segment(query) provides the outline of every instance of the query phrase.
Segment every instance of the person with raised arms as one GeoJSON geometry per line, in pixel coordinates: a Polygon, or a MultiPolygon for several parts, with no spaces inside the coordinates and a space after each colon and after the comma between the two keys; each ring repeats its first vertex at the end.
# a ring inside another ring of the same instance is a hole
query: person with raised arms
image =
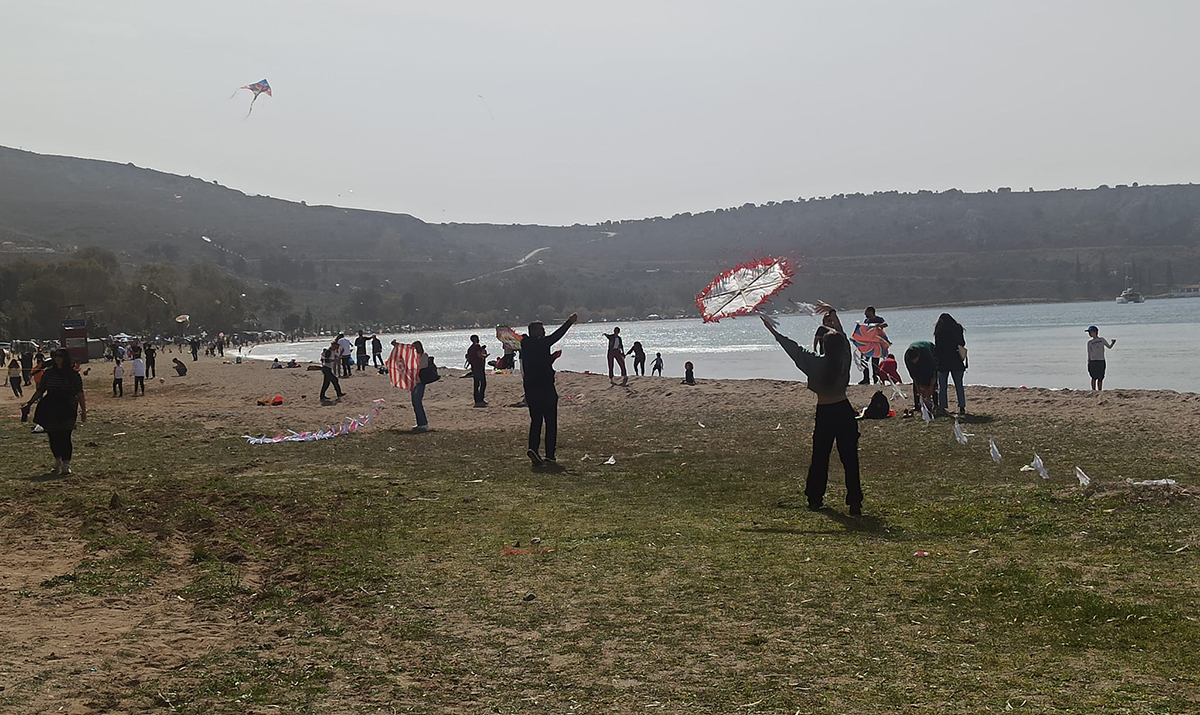
{"type": "Polygon", "coordinates": [[[521,338],[520,355],[526,405],[530,414],[530,424],[527,454],[535,468],[547,463],[556,464],[557,418],[558,394],[556,390],[551,347],[566,334],[570,327],[578,321],[578,315],[573,313],[566,322],[550,335],[546,335],[544,324],[535,321],[528,326],[529,333],[521,338]],[[539,453],[543,424],[545,428],[545,446],[544,457],[539,453]]]}
{"type": "Polygon", "coordinates": [[[851,365],[850,343],[843,333],[834,329],[827,330],[820,338],[822,354],[807,350],[777,331],[776,322],[768,316],[760,314],[765,326],[807,377],[807,388],[818,395],[812,445],[812,455],[805,488],[809,510],[815,511],[823,508],[828,479],[829,458],[835,441],[845,471],[846,501],[851,516],[861,516],[863,496],[861,486],[858,448],[859,434],[857,416],[846,395],[851,365]]]}

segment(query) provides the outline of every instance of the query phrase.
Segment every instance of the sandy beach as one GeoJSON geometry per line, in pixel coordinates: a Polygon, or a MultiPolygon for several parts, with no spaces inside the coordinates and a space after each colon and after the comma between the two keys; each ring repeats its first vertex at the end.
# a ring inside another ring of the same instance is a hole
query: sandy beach
{"type": "MultiPolygon", "coordinates": [[[[345,399],[320,404],[321,372],[188,356],[188,376],[149,380],[145,397],[112,398],[107,365],[93,362],[85,381],[91,420],[76,436],[75,476],[62,479],[42,475],[50,457],[43,441],[11,417],[2,429],[9,468],[0,503],[0,704],[15,712],[476,712],[502,702],[504,712],[540,712],[544,700],[568,710],[577,697],[595,712],[691,712],[693,698],[706,697],[711,712],[852,712],[880,697],[907,699],[932,712],[965,712],[1079,681],[1072,694],[1101,709],[1116,695],[1086,686],[1141,653],[1124,680],[1157,693],[1146,702],[1196,704],[1187,679],[1174,681],[1175,645],[1190,643],[1195,583],[1195,435],[1200,428],[1200,395],[1149,391],[1087,392],[969,388],[965,427],[978,437],[962,450],[950,438],[952,420],[892,419],[862,424],[866,519],[804,512],[799,483],[807,463],[814,398],[799,381],[702,381],[693,388],[667,378],[632,378],[628,387],[610,387],[606,375],[559,373],[562,476],[529,473],[519,375],[489,375],[489,408],[472,407],[471,381],[446,368],[425,399],[433,432],[414,436],[408,394],[374,371],[344,380],[345,399]],[[240,437],[317,429],[369,411],[377,398],[386,400],[380,419],[359,433],[312,445],[247,445],[240,437]],[[952,663],[995,658],[986,688],[954,667],[930,668],[926,648],[952,663]],[[1088,644],[1087,664],[1041,646],[1043,629],[1088,644]],[[1033,446],[1052,465],[1052,482],[1019,471],[1033,446]],[[1125,477],[1176,479],[1171,489],[1128,487],[1125,477]],[[840,640],[845,666],[829,665],[819,640],[840,640]],[[818,699],[802,673],[834,668],[818,699]],[[987,459],[986,437],[994,432],[1007,454],[1001,466],[987,459]],[[1087,463],[1098,483],[1083,491],[1068,470],[1087,463]],[[1133,635],[1104,631],[1128,619],[1147,624],[1133,635]],[[892,664],[877,676],[862,677],[882,655],[892,664]],[[1080,631],[1080,607],[1102,614],[1080,631]],[[281,407],[255,405],[278,394],[281,407]],[[961,695],[941,695],[948,681],[961,695]]],[[[864,406],[874,389],[853,385],[850,399],[864,406]]],[[[842,498],[836,460],[827,505],[842,498]]]]}
{"type": "MultiPolygon", "coordinates": [[[[93,415],[130,416],[149,420],[162,419],[190,422],[220,435],[269,435],[314,429],[371,411],[375,399],[385,399],[385,408],[375,428],[405,428],[414,425],[408,392],[392,388],[388,378],[371,368],[341,382],[347,397],[325,405],[319,401],[322,373],[301,368],[273,370],[266,361],[248,360],[232,365],[232,358],[203,357],[195,363],[187,356],[188,376],[180,378],[160,373],[164,381],[148,380],[146,397],[131,397],[131,379],[126,379],[126,397],[111,399],[110,364],[94,362],[86,383],[93,415]],[[281,406],[256,406],[257,398],[283,397],[281,406]]],[[[606,374],[557,373],[561,421],[587,420],[591,410],[618,410],[633,419],[642,414],[682,420],[746,414],[769,415],[813,410],[814,397],[800,381],[756,380],[700,380],[696,386],[684,386],[675,378],[633,377],[627,387],[610,387],[606,374]]],[[[1035,418],[1048,424],[1069,423],[1156,435],[1163,440],[1184,440],[1200,431],[1200,394],[1145,390],[1110,390],[1099,392],[1066,390],[971,387],[966,390],[970,416],[1035,418]]],[[[460,379],[464,370],[440,368],[443,379],[427,388],[425,405],[434,430],[467,431],[500,427],[520,427],[527,423],[526,410],[510,407],[523,399],[520,374],[488,374],[488,409],[472,408],[472,380],[460,379]]],[[[848,395],[855,407],[865,406],[877,388],[851,384],[848,395]]],[[[892,408],[899,413],[909,404],[892,399],[892,408]]]]}

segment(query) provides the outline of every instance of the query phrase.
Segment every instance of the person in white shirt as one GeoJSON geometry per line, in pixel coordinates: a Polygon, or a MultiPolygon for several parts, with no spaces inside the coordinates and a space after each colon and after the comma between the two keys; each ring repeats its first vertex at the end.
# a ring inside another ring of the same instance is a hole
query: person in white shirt
{"type": "Polygon", "coordinates": [[[123,396],[123,375],[124,371],[121,359],[119,358],[115,360],[113,372],[113,397],[118,397],[123,396]]]}
{"type": "Polygon", "coordinates": [[[345,378],[351,376],[351,358],[354,348],[350,340],[346,337],[344,333],[339,333],[337,339],[340,355],[341,377],[345,378]]]}
{"type": "Polygon", "coordinates": [[[1088,369],[1091,380],[1091,390],[1102,391],[1106,368],[1105,350],[1110,349],[1115,345],[1116,339],[1109,341],[1099,336],[1097,327],[1093,325],[1087,328],[1089,339],[1087,343],[1088,369]]]}
{"type": "Polygon", "coordinates": [[[132,372],[134,379],[134,395],[137,396],[140,391],[143,396],[145,395],[145,387],[146,367],[143,358],[139,356],[132,360],[132,372]]]}

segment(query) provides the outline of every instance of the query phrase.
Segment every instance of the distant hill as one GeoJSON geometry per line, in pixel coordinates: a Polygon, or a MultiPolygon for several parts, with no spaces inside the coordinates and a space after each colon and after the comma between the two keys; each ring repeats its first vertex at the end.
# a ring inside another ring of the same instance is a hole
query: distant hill
{"type": "Polygon", "coordinates": [[[0,262],[53,260],[90,246],[114,252],[120,265],[214,263],[232,277],[286,287],[298,313],[306,308],[322,318],[372,323],[516,322],[537,316],[552,319],[581,307],[597,318],[692,313],[691,298],[721,268],[760,253],[788,253],[805,265],[792,295],[809,301],[820,297],[842,305],[907,305],[999,300],[1050,300],[1116,296],[1127,273],[1148,293],[1165,291],[1168,285],[1200,281],[1200,186],[1122,186],[1089,190],[883,193],[792,200],[647,219],[561,227],[450,224],[432,225],[412,216],[297,203],[242,193],[208,181],[107,162],[49,156],[0,147],[0,262]]]}

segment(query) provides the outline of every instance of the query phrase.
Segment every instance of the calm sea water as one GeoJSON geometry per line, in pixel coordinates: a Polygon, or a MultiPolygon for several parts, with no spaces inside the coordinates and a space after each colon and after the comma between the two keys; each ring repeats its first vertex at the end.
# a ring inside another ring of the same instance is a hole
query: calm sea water
{"type": "MultiPolygon", "coordinates": [[[[1105,388],[1167,389],[1200,393],[1200,299],[1174,299],[1126,305],[1109,302],[962,307],[949,311],[965,328],[970,361],[967,377],[969,384],[1087,389],[1090,382],[1086,371],[1085,328],[1095,323],[1104,337],[1119,339],[1115,348],[1107,352],[1108,368],[1105,388]]],[[[663,354],[666,376],[682,377],[684,361],[694,362],[697,378],[745,379],[750,378],[799,379],[803,377],[755,316],[704,324],[697,319],[575,325],[559,345],[565,353],[555,366],[561,370],[607,372],[605,332],[620,324],[627,349],[640,340],[648,353],[648,367],[657,351],[663,354]]],[[[394,337],[406,343],[419,338],[440,364],[447,367],[461,367],[471,333],[479,333],[494,356],[502,352],[493,331],[483,329],[416,333],[385,337],[385,346],[394,337]]],[[[898,354],[913,341],[932,338],[932,329],[942,309],[881,310],[889,325],[888,333],[898,354]]],[[[254,350],[251,357],[316,361],[322,345],[319,341],[261,346],[254,350]]],[[[808,347],[819,320],[813,316],[782,316],[780,331],[808,347]]],[[[848,330],[860,312],[844,311],[840,315],[848,330]]]]}

